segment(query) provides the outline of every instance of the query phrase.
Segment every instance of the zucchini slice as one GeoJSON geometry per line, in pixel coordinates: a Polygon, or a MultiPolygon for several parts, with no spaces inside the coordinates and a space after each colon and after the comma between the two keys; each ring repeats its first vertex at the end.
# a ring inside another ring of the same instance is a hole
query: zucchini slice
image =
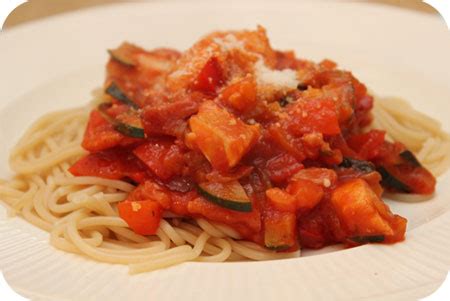
{"type": "Polygon", "coordinates": [[[252,211],[252,204],[244,189],[238,181],[233,181],[226,183],[221,183],[209,182],[198,184],[198,189],[199,194],[206,198],[207,200],[220,206],[229,209],[242,212],[248,212],[252,211]]]}
{"type": "Polygon", "coordinates": [[[378,166],[380,167],[377,167],[377,171],[379,172],[382,177],[381,183],[384,187],[391,188],[397,191],[407,193],[411,193],[412,189],[407,185],[398,179],[390,173],[387,169],[382,166],[378,166]]]}
{"type": "Polygon", "coordinates": [[[142,51],[142,49],[132,44],[125,42],[115,49],[108,49],[108,52],[112,59],[113,59],[118,62],[127,67],[134,67],[136,66],[135,55],[141,51],[142,51]]]}
{"type": "Polygon", "coordinates": [[[365,173],[369,173],[375,171],[376,169],[374,164],[368,161],[360,160],[355,159],[347,157],[344,157],[342,163],[338,166],[346,168],[351,168],[358,171],[365,173]]]}
{"type": "Polygon", "coordinates": [[[122,64],[128,67],[134,67],[135,65],[134,61],[130,58],[125,55],[127,54],[125,54],[118,49],[109,49],[107,50],[112,59],[113,59],[122,64]]]}
{"type": "Polygon", "coordinates": [[[399,154],[401,158],[402,158],[410,165],[415,167],[419,167],[423,166],[421,164],[412,152],[408,150],[405,150],[399,154]]]}
{"type": "MultiPolygon", "coordinates": [[[[113,105],[110,103],[103,103],[98,106],[99,111],[106,120],[112,124],[115,130],[127,136],[134,138],[138,138],[142,139],[146,138],[145,133],[143,128],[138,126],[134,124],[136,122],[130,123],[132,122],[126,122],[112,117],[107,113],[107,109],[113,105]]],[[[140,117],[134,116],[135,119],[140,117]]],[[[134,114],[131,111],[130,114],[134,114]]],[[[130,119],[129,117],[125,119],[130,119]]]]}
{"type": "Polygon", "coordinates": [[[111,82],[111,84],[106,88],[105,92],[109,95],[121,102],[137,110],[139,109],[139,106],[134,102],[128,98],[115,82],[111,82]]]}
{"type": "Polygon", "coordinates": [[[385,236],[383,235],[369,235],[367,236],[358,236],[350,237],[349,239],[353,242],[357,243],[357,244],[376,243],[380,243],[384,241],[385,240],[385,236]]]}

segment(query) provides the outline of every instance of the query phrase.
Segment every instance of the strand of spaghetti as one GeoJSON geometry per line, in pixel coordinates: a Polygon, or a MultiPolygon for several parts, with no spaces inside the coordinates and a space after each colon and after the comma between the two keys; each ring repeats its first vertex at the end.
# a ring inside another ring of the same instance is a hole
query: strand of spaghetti
{"type": "Polygon", "coordinates": [[[443,141],[439,138],[434,141],[434,145],[433,152],[432,152],[426,156],[426,160],[431,162],[436,161],[440,159],[448,154],[449,146],[449,141],[443,141]]]}
{"type": "Polygon", "coordinates": [[[225,234],[225,235],[234,239],[242,239],[241,235],[235,230],[229,226],[217,223],[211,222],[211,226],[212,225],[219,230],[225,234]]]}
{"type": "Polygon", "coordinates": [[[45,200],[44,196],[45,194],[45,188],[41,188],[34,196],[33,200],[34,208],[38,216],[44,220],[52,224],[56,223],[59,219],[59,217],[54,216],[47,208],[43,203],[45,200]]]}
{"type": "Polygon", "coordinates": [[[177,232],[166,220],[162,219],[160,223],[160,228],[170,239],[174,244],[178,246],[183,245],[187,242],[177,233],[177,232]]]}
{"type": "Polygon", "coordinates": [[[194,260],[197,256],[190,246],[184,245],[182,246],[178,246],[155,255],[144,262],[129,265],[129,270],[130,274],[135,274],[145,272],[149,272],[155,270],[164,268],[182,263],[188,261],[194,260]]]}
{"type": "Polygon", "coordinates": [[[105,201],[109,203],[115,203],[123,201],[127,198],[128,194],[126,193],[115,193],[117,192],[109,193],[100,192],[98,193],[93,195],[94,198],[99,200],[100,199],[105,201]]]}
{"type": "Polygon", "coordinates": [[[34,196],[38,189],[38,187],[35,183],[31,183],[28,191],[23,194],[17,201],[11,204],[11,206],[14,210],[19,211],[27,204],[32,203],[33,196],[34,196]]]}
{"type": "Polygon", "coordinates": [[[83,207],[83,204],[79,203],[69,203],[65,202],[60,204],[58,201],[65,196],[76,189],[74,186],[62,186],[55,190],[52,194],[48,201],[48,208],[53,212],[62,214],[67,213],[74,211],[83,207]]]}
{"type": "Polygon", "coordinates": [[[152,241],[144,243],[130,243],[120,242],[116,240],[107,238],[104,242],[111,246],[111,247],[125,249],[131,249],[136,248],[134,249],[146,248],[152,245],[149,245],[154,242],[152,241]]]}
{"type": "Polygon", "coordinates": [[[133,249],[127,248],[113,243],[105,242],[101,243],[103,244],[101,245],[100,245],[99,249],[109,253],[112,254],[124,255],[133,256],[139,255],[139,256],[143,255],[144,256],[148,255],[150,253],[159,253],[165,251],[166,249],[163,243],[155,241],[156,242],[150,242],[146,248],[140,248],[133,249]]]}
{"type": "Polygon", "coordinates": [[[14,188],[12,188],[2,184],[1,186],[0,184],[0,196],[10,197],[14,197],[17,198],[22,196],[23,195],[23,191],[18,190],[14,188]]]}
{"type": "Polygon", "coordinates": [[[420,124],[422,128],[428,131],[432,132],[437,133],[441,131],[441,124],[436,120],[418,111],[413,109],[406,101],[399,99],[394,98],[390,98],[389,101],[382,99],[377,99],[375,103],[380,106],[391,114],[398,117],[399,120],[411,120],[416,124],[420,124]],[[395,105],[392,105],[392,102],[395,102],[395,105]],[[388,103],[391,102],[391,104],[388,103]]]}
{"type": "Polygon", "coordinates": [[[425,161],[430,152],[433,150],[434,142],[434,138],[431,138],[427,139],[422,148],[418,153],[417,156],[419,160],[424,161],[425,161]]]}
{"type": "Polygon", "coordinates": [[[226,237],[226,235],[218,229],[216,228],[203,218],[198,218],[200,219],[196,219],[197,224],[199,225],[201,229],[202,229],[210,235],[214,237],[221,238],[226,237]]]}
{"type": "Polygon", "coordinates": [[[5,185],[10,188],[18,190],[22,190],[26,189],[27,186],[28,188],[28,183],[24,180],[16,177],[9,181],[3,181],[3,182],[0,186],[5,185]]]}
{"type": "Polygon", "coordinates": [[[119,234],[124,237],[128,239],[129,241],[139,243],[149,242],[149,238],[135,233],[129,229],[125,222],[125,226],[110,226],[109,228],[115,233],[119,234]]]}
{"type": "Polygon", "coordinates": [[[146,271],[150,271],[163,268],[184,262],[189,261],[194,259],[200,255],[207,240],[210,236],[205,232],[198,237],[193,249],[188,246],[189,250],[183,250],[183,252],[167,255],[168,253],[177,249],[185,247],[186,246],[181,246],[173,248],[167,251],[155,255],[150,261],[137,264],[130,264],[130,273],[133,274],[146,271]]]}
{"type": "MultiPolygon", "coordinates": [[[[120,263],[125,264],[141,262],[147,261],[153,258],[154,254],[152,254],[153,250],[149,250],[149,255],[141,255],[131,256],[120,254],[112,254],[109,252],[91,246],[83,241],[82,237],[79,234],[77,228],[77,223],[83,216],[74,216],[68,221],[67,228],[67,233],[69,237],[75,246],[84,253],[93,258],[99,261],[111,263],[120,263]]],[[[155,255],[161,254],[160,252],[155,255]]]]}
{"type": "Polygon", "coordinates": [[[48,232],[50,232],[52,228],[52,224],[49,223],[43,220],[36,215],[32,212],[33,208],[33,203],[31,202],[27,202],[29,203],[25,204],[21,212],[25,219],[27,220],[34,225],[48,232]]]}
{"type": "Polygon", "coordinates": [[[124,181],[116,180],[104,179],[96,177],[72,177],[68,178],[54,178],[56,185],[101,185],[107,187],[112,187],[120,190],[126,192],[131,192],[136,187],[124,181]]]}
{"type": "Polygon", "coordinates": [[[193,251],[197,256],[196,257],[200,256],[203,251],[204,248],[206,243],[210,237],[210,236],[207,232],[203,232],[197,239],[194,246],[193,251]]]}
{"type": "Polygon", "coordinates": [[[421,148],[422,141],[427,137],[421,137],[415,134],[417,133],[405,127],[401,126],[386,112],[378,109],[374,109],[374,111],[377,115],[379,121],[383,128],[388,129],[389,134],[393,139],[409,146],[409,148],[415,151],[421,148]]]}
{"type": "Polygon", "coordinates": [[[224,239],[220,239],[216,238],[213,242],[221,248],[221,249],[220,253],[210,256],[199,256],[196,260],[196,261],[203,262],[222,262],[227,260],[230,256],[232,252],[232,248],[229,242],[228,242],[224,239]]]}
{"type": "Polygon", "coordinates": [[[76,118],[82,120],[87,118],[86,114],[82,111],[86,110],[84,109],[62,111],[58,112],[50,113],[42,117],[36,122],[30,126],[19,141],[14,149],[12,150],[11,155],[13,157],[20,155],[32,148],[43,141],[46,137],[50,137],[53,133],[61,132],[61,128],[66,124],[68,120],[76,118]],[[50,125],[43,129],[46,125],[50,125]]]}
{"type": "Polygon", "coordinates": [[[43,171],[51,167],[56,164],[73,157],[80,157],[87,152],[76,142],[63,147],[56,152],[48,154],[40,158],[33,160],[35,162],[30,162],[18,160],[11,160],[10,163],[11,169],[17,173],[25,174],[29,174],[38,173],[43,171]]]}
{"type": "Polygon", "coordinates": [[[86,188],[72,192],[67,195],[67,201],[75,203],[80,202],[88,197],[103,190],[103,187],[99,185],[93,185],[86,188]]]}
{"type": "MultiPolygon", "coordinates": [[[[213,256],[207,261],[218,260],[223,256],[229,253],[223,250],[223,242],[222,244],[223,239],[217,238],[211,238],[210,240],[212,244],[206,243],[203,250],[206,254],[217,255],[215,260],[213,256]],[[216,247],[216,245],[219,246],[220,247],[216,247]],[[219,254],[223,254],[221,255],[219,257],[219,254]]],[[[187,225],[191,226],[189,230],[193,230],[194,227],[197,230],[195,235],[186,229],[180,228],[176,228],[177,232],[187,241],[192,245],[194,245],[198,237],[202,231],[201,229],[186,223],[183,223],[179,226],[183,227],[187,225]]],[[[226,259],[236,261],[245,259],[245,257],[239,255],[231,251],[230,255],[226,259]]]]}

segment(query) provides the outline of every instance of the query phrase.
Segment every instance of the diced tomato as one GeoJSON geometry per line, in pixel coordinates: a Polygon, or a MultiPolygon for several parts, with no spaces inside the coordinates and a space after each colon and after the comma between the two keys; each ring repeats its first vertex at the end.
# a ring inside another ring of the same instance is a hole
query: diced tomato
{"type": "Polygon", "coordinates": [[[335,171],[331,169],[323,168],[318,168],[312,167],[314,168],[309,168],[303,169],[299,171],[293,176],[292,175],[291,181],[303,180],[307,180],[319,185],[323,186],[327,188],[332,186],[336,183],[337,179],[337,175],[335,171]]]}
{"type": "Polygon", "coordinates": [[[195,190],[185,193],[180,193],[172,192],[171,197],[172,202],[171,204],[170,211],[181,216],[189,216],[189,212],[188,207],[189,207],[189,203],[198,198],[198,194],[195,190]]]}
{"type": "Polygon", "coordinates": [[[392,227],[392,222],[397,219],[390,211],[386,204],[383,203],[364,180],[360,179],[354,179],[339,186],[333,192],[331,198],[332,203],[341,221],[345,226],[349,236],[361,236],[382,235],[386,237],[390,237],[391,240],[396,239],[401,240],[404,236],[404,232],[400,233],[394,231],[402,231],[402,227],[392,227]]]}
{"type": "Polygon", "coordinates": [[[91,152],[99,151],[114,147],[120,144],[124,137],[123,135],[115,130],[112,124],[105,119],[98,110],[93,110],[90,115],[90,117],[84,136],[82,147],[91,152]]]}
{"type": "Polygon", "coordinates": [[[189,123],[192,130],[195,135],[195,143],[199,148],[214,168],[224,171],[237,165],[242,157],[248,152],[257,141],[259,136],[259,126],[247,125],[224,109],[221,108],[211,101],[206,101],[201,106],[198,114],[190,118],[189,123]]]}
{"type": "Polygon", "coordinates": [[[266,194],[267,198],[272,205],[277,209],[281,211],[291,212],[295,212],[297,208],[297,205],[296,198],[284,191],[279,188],[271,188],[266,191],[266,194]]]}
{"type": "Polygon", "coordinates": [[[170,209],[171,203],[171,196],[169,191],[158,184],[150,180],[147,180],[139,185],[136,189],[129,194],[128,199],[130,201],[137,201],[137,202],[145,200],[149,200],[157,202],[161,205],[162,208],[166,209],[170,209]]]}
{"type": "Polygon", "coordinates": [[[318,205],[305,215],[299,216],[299,238],[301,246],[304,247],[317,249],[326,245],[344,241],[346,236],[343,228],[334,208],[329,199],[324,198],[318,205]]]}
{"type": "Polygon", "coordinates": [[[355,151],[357,152],[360,157],[366,160],[370,160],[376,157],[380,154],[381,148],[383,146],[385,139],[385,132],[378,130],[372,130],[366,133],[352,136],[347,140],[348,145],[355,151]]]}
{"type": "Polygon", "coordinates": [[[162,180],[167,180],[177,175],[181,175],[184,164],[184,157],[181,148],[171,140],[167,139],[152,139],[141,145],[132,152],[149,167],[152,172],[162,180]]]}
{"type": "Polygon", "coordinates": [[[124,201],[118,204],[119,215],[129,226],[132,230],[138,234],[143,235],[153,235],[157,233],[162,216],[162,208],[159,203],[151,200],[145,200],[141,201],[124,201]]]}
{"type": "Polygon", "coordinates": [[[276,210],[270,210],[266,212],[264,219],[264,240],[266,247],[276,250],[284,250],[296,245],[297,244],[296,233],[296,217],[295,213],[291,212],[283,212],[276,210]]]}
{"type": "Polygon", "coordinates": [[[294,181],[293,181],[287,186],[286,191],[295,198],[296,202],[296,207],[300,209],[307,210],[314,208],[321,200],[324,194],[324,190],[322,186],[308,180],[299,179],[294,181]]]}
{"type": "Polygon", "coordinates": [[[222,69],[218,60],[216,57],[211,57],[205,64],[203,68],[198,75],[196,79],[192,85],[192,89],[195,90],[200,91],[206,94],[215,94],[218,87],[223,84],[224,80],[223,73],[222,69]]]}
{"type": "Polygon", "coordinates": [[[290,155],[285,153],[279,155],[272,158],[267,161],[266,166],[266,171],[271,180],[275,182],[280,183],[285,181],[289,179],[290,177],[303,168],[303,164],[299,163],[297,159],[290,155]]]}
{"type": "Polygon", "coordinates": [[[251,231],[256,232],[260,231],[261,225],[260,215],[259,211],[255,208],[250,212],[240,212],[232,210],[226,209],[206,200],[202,197],[198,197],[188,203],[188,210],[190,214],[199,215],[207,218],[212,221],[221,222],[228,225],[233,225],[238,224],[247,226],[251,231]]]}
{"type": "Polygon", "coordinates": [[[252,76],[248,76],[235,83],[228,86],[222,91],[220,96],[224,103],[237,110],[243,112],[247,111],[254,108],[256,104],[256,84],[254,79],[252,76]]]}
{"type": "Polygon", "coordinates": [[[216,170],[212,170],[210,173],[206,174],[206,181],[209,182],[213,182],[224,183],[233,181],[238,180],[249,175],[252,172],[253,168],[252,166],[240,166],[232,170],[225,172],[220,172],[216,170]]]}
{"type": "Polygon", "coordinates": [[[69,170],[74,176],[93,176],[110,179],[121,179],[127,177],[139,183],[148,178],[147,169],[134,155],[125,149],[112,149],[94,153],[92,153],[78,160],[69,170]]]}
{"type": "Polygon", "coordinates": [[[337,66],[336,62],[333,61],[329,59],[326,59],[322,60],[319,64],[319,66],[325,69],[327,69],[332,70],[336,68],[337,66]]]}
{"type": "Polygon", "coordinates": [[[273,144],[279,146],[283,150],[300,162],[306,158],[305,150],[303,149],[303,145],[299,139],[296,140],[290,135],[282,128],[275,124],[270,126],[267,132],[267,138],[271,140],[271,148],[273,144]]]}
{"type": "Polygon", "coordinates": [[[186,119],[198,111],[198,103],[188,98],[171,103],[167,103],[160,105],[148,106],[144,108],[142,119],[145,132],[148,136],[163,135],[182,137],[187,127],[187,123],[186,119]]]}
{"type": "Polygon", "coordinates": [[[307,133],[316,132],[322,133],[324,135],[336,135],[340,133],[340,129],[335,104],[332,100],[324,99],[312,99],[307,101],[298,101],[287,111],[290,115],[288,130],[294,135],[302,135],[307,133]]]}

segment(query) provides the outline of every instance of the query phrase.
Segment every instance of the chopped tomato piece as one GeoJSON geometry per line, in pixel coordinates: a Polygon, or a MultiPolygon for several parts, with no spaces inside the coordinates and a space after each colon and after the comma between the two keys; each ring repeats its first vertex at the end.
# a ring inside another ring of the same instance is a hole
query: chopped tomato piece
{"type": "Polygon", "coordinates": [[[125,201],[118,204],[119,215],[129,226],[132,230],[138,234],[143,235],[153,235],[157,233],[162,216],[162,208],[159,203],[151,200],[145,200],[141,201],[125,201]]]}
{"type": "Polygon", "coordinates": [[[218,87],[224,82],[223,73],[222,69],[218,60],[216,57],[211,57],[206,63],[203,68],[198,75],[192,86],[193,89],[202,92],[206,94],[215,94],[218,87]]]}
{"type": "Polygon", "coordinates": [[[288,193],[278,188],[271,188],[266,191],[266,195],[270,203],[277,209],[281,211],[294,212],[296,211],[297,207],[297,205],[296,198],[291,195],[288,193]]]}
{"type": "Polygon", "coordinates": [[[142,118],[145,132],[148,136],[163,135],[178,137],[182,137],[187,127],[187,123],[186,119],[198,111],[198,104],[194,101],[190,99],[184,99],[186,100],[181,100],[171,103],[165,103],[160,105],[148,106],[144,108],[142,118]]]}
{"type": "Polygon", "coordinates": [[[315,207],[321,200],[324,194],[324,190],[322,186],[308,180],[300,179],[293,181],[287,186],[286,191],[295,198],[297,208],[302,209],[311,209],[315,207]]]}
{"type": "Polygon", "coordinates": [[[277,250],[285,250],[297,244],[296,233],[296,217],[295,213],[289,212],[282,212],[275,210],[271,210],[267,212],[264,218],[264,238],[265,246],[270,249],[277,250]]]}
{"type": "Polygon", "coordinates": [[[337,215],[336,211],[328,198],[324,198],[320,203],[305,215],[299,216],[299,238],[301,246],[304,247],[317,249],[326,245],[344,241],[346,236],[345,232],[337,215]]]}
{"type": "Polygon", "coordinates": [[[171,196],[169,192],[164,188],[160,185],[152,181],[148,180],[141,184],[133,191],[132,191],[128,197],[128,201],[137,201],[137,202],[145,200],[151,200],[159,203],[163,209],[170,209],[171,203],[171,196]]]}
{"type": "Polygon", "coordinates": [[[156,139],[154,140],[150,140],[136,148],[133,152],[139,159],[147,165],[152,172],[162,180],[166,180],[182,173],[182,171],[184,164],[184,157],[181,148],[171,140],[167,139],[156,139]]]}
{"type": "Polygon", "coordinates": [[[90,118],[85,132],[84,137],[82,144],[83,148],[87,150],[92,152],[99,151],[114,147],[120,144],[120,142],[124,139],[123,135],[115,130],[112,124],[105,119],[98,110],[93,110],[90,115],[90,118]]]}
{"type": "Polygon", "coordinates": [[[148,178],[147,169],[133,154],[124,149],[112,149],[94,153],[92,153],[77,161],[69,170],[74,176],[93,176],[110,179],[121,179],[127,177],[139,183],[148,178]]]}
{"type": "Polygon", "coordinates": [[[403,240],[404,235],[403,227],[393,227],[393,222],[398,223],[398,217],[393,216],[388,207],[386,206],[370,188],[370,187],[363,179],[354,179],[339,186],[333,191],[331,200],[341,221],[345,226],[349,236],[365,236],[382,235],[391,239],[403,240]]]}
{"type": "Polygon", "coordinates": [[[224,171],[229,169],[237,165],[242,157],[248,152],[257,141],[259,136],[259,126],[247,125],[237,118],[211,101],[206,101],[201,106],[198,114],[192,117],[189,122],[191,128],[195,136],[195,143],[199,148],[214,168],[224,171]]]}
{"type": "Polygon", "coordinates": [[[322,133],[324,135],[336,135],[340,133],[340,129],[334,101],[326,99],[312,99],[307,101],[299,101],[287,111],[290,115],[288,127],[288,130],[295,135],[302,135],[307,133],[316,132],[322,133]]]}
{"type": "Polygon", "coordinates": [[[226,104],[239,111],[245,112],[253,108],[256,104],[256,84],[254,78],[251,76],[247,76],[237,82],[226,87],[221,93],[221,98],[224,102],[226,104]]]}
{"type": "Polygon", "coordinates": [[[312,167],[314,168],[309,168],[303,169],[299,171],[293,176],[292,175],[291,181],[303,180],[307,180],[312,182],[318,185],[321,185],[327,188],[332,186],[336,183],[337,179],[337,175],[335,171],[331,169],[323,168],[316,168],[312,167]]]}
{"type": "Polygon", "coordinates": [[[303,168],[303,165],[295,158],[289,154],[283,153],[268,160],[266,164],[266,170],[271,180],[278,183],[283,182],[289,179],[290,177],[303,168]]]}
{"type": "Polygon", "coordinates": [[[366,160],[370,160],[376,157],[380,154],[381,148],[383,146],[385,139],[385,132],[378,130],[372,130],[363,134],[355,135],[351,137],[347,141],[348,145],[355,151],[357,152],[360,157],[366,160]]]}

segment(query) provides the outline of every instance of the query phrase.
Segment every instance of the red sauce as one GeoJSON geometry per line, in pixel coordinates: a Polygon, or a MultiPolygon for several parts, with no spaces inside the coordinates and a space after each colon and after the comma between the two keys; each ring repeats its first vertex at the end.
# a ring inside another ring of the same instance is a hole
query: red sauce
{"type": "Polygon", "coordinates": [[[128,99],[135,103],[139,110],[132,109],[115,95],[109,97],[112,104],[107,112],[92,111],[82,144],[90,153],[72,166],[70,171],[74,174],[132,181],[138,186],[119,207],[120,215],[136,233],[148,235],[156,232],[163,212],[167,211],[184,217],[203,218],[228,225],[241,233],[243,237],[275,250],[292,250],[299,247],[319,248],[333,243],[345,243],[350,246],[370,242],[393,243],[404,239],[406,219],[393,214],[380,198],[383,188],[396,191],[428,194],[434,192],[435,178],[399,143],[386,142],[384,131],[362,131],[372,120],[371,111],[373,101],[365,86],[349,72],[337,69],[335,62],[325,60],[318,64],[297,58],[293,52],[276,51],[271,48],[263,28],[256,31],[218,32],[206,36],[184,53],[166,49],[150,51],[125,43],[117,49],[132,65],[123,63],[116,57],[108,61],[105,88],[114,82],[128,99]],[[232,195],[224,198],[220,191],[201,192],[198,187],[203,183],[235,184],[245,196],[235,196],[247,205],[237,204],[232,195]],[[131,118],[125,116],[134,116],[142,127],[126,133],[110,122],[110,118],[125,123],[131,118]],[[256,64],[263,64],[267,74],[262,74],[256,64]],[[292,73],[299,87],[291,86],[292,73]],[[279,78],[271,83],[267,78],[279,78]]]}

